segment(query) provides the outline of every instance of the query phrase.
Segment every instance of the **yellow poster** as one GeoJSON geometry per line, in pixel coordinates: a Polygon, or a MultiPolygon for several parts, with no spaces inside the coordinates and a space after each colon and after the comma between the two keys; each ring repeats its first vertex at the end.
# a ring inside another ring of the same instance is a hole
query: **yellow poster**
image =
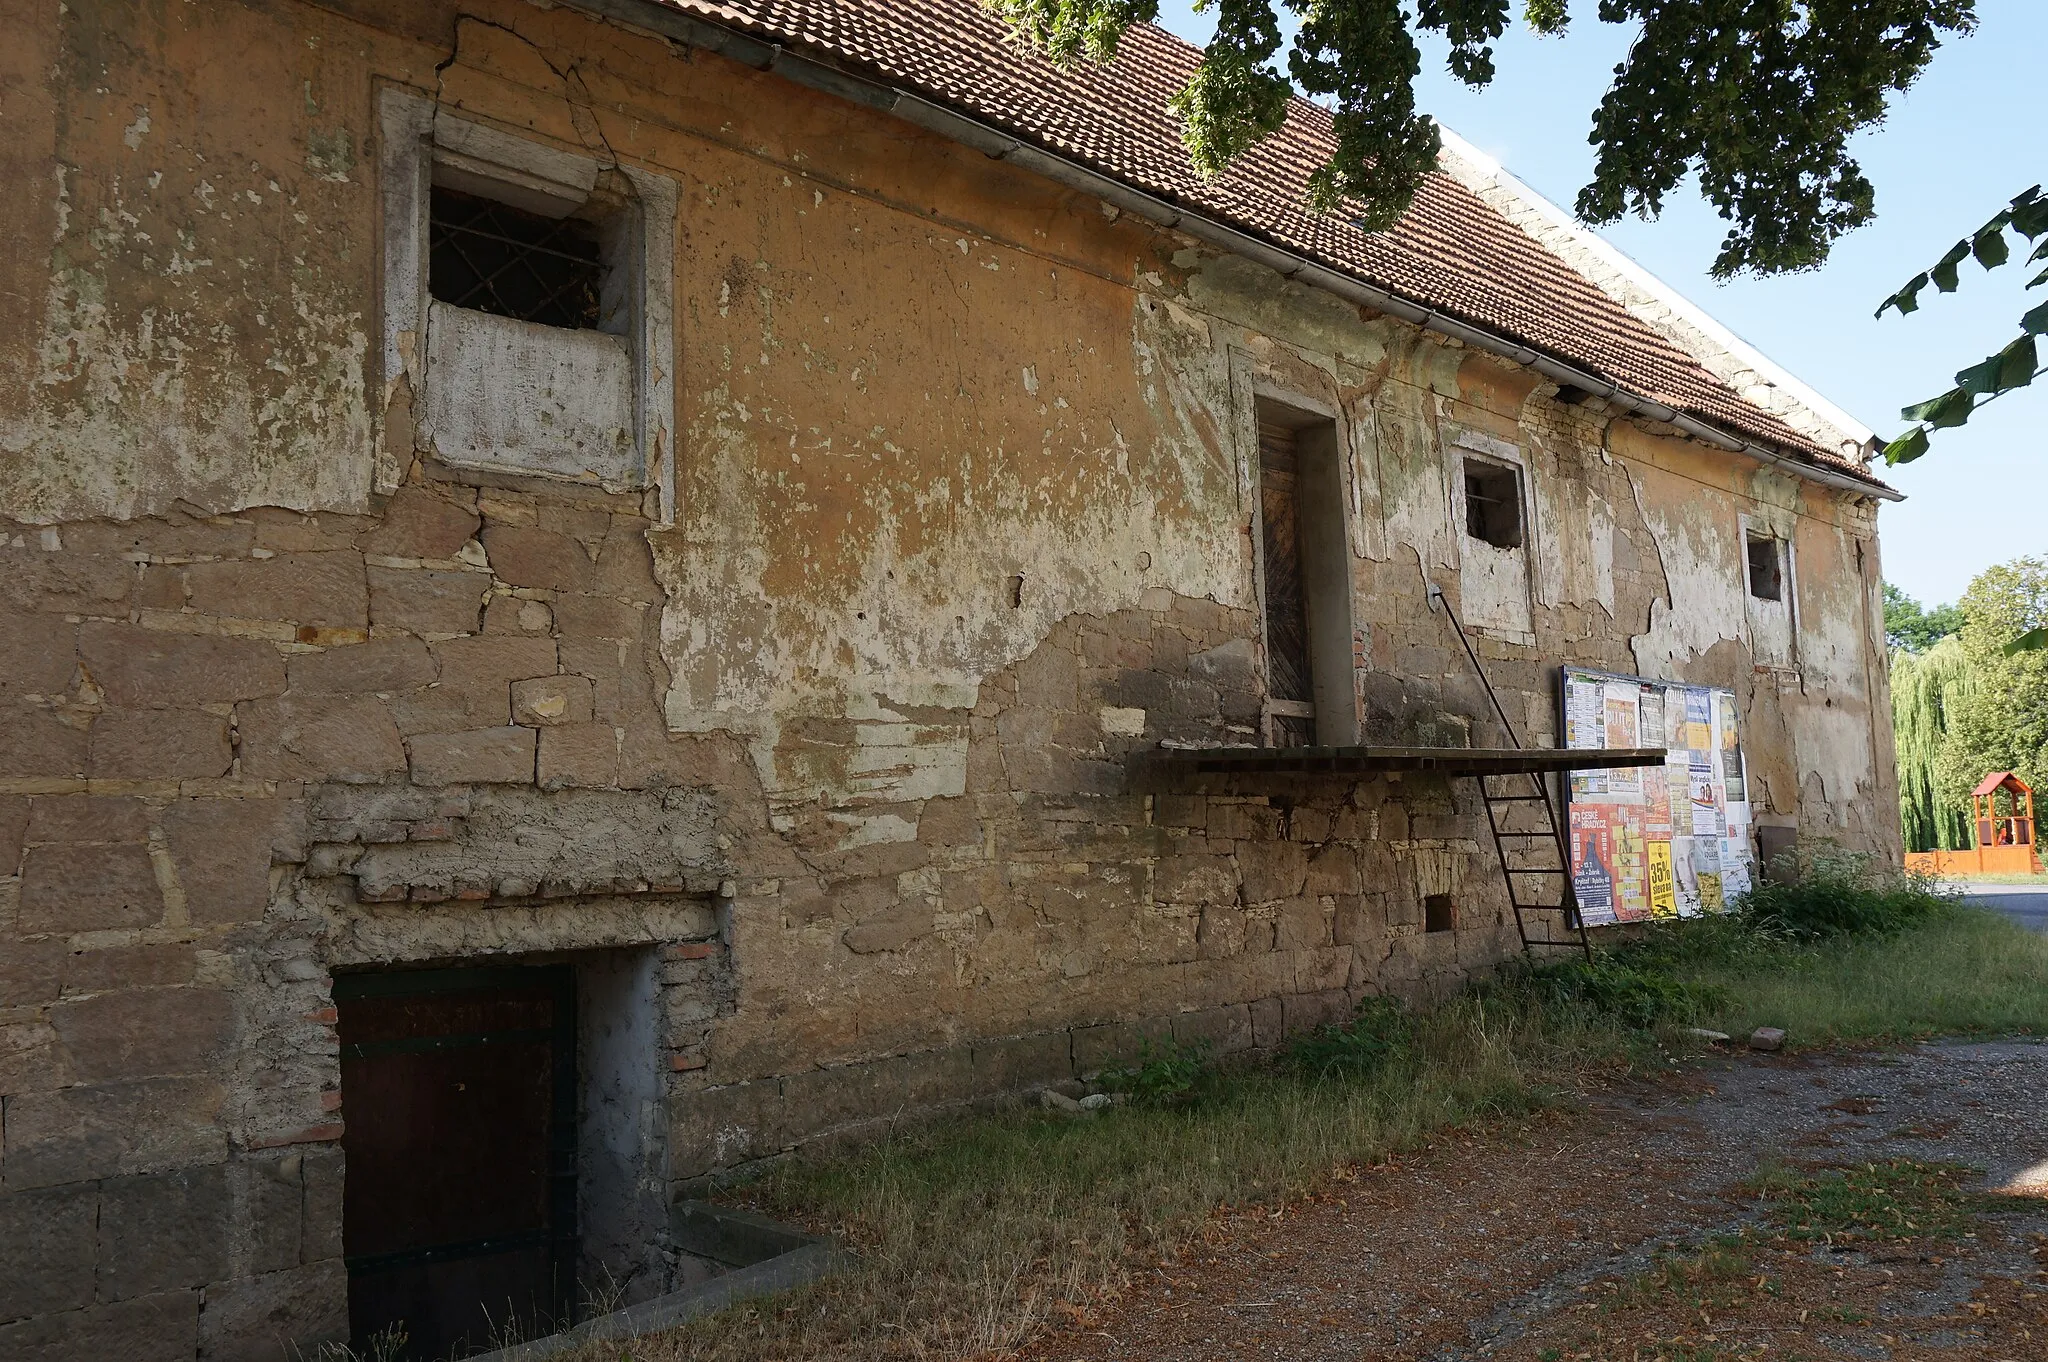
{"type": "Polygon", "coordinates": [[[1670,842],[1666,840],[1652,840],[1648,844],[1650,906],[1653,917],[1676,917],[1676,903],[1673,887],[1673,873],[1670,842]]]}
{"type": "Polygon", "coordinates": [[[1722,876],[1717,872],[1702,872],[1698,876],[1701,903],[1704,911],[1714,913],[1722,912],[1725,906],[1722,888],[1722,876]]]}

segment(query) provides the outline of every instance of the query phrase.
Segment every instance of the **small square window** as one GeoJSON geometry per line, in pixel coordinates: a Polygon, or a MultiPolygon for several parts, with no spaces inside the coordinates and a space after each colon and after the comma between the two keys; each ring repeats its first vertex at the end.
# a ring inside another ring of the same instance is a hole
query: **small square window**
{"type": "Polygon", "coordinates": [[[1424,900],[1425,931],[1429,933],[1448,932],[1456,930],[1457,909],[1454,899],[1450,894],[1427,895],[1424,900]]]}
{"type": "Polygon", "coordinates": [[[1466,532],[1471,537],[1503,549],[1519,548],[1523,542],[1522,511],[1519,471],[1513,467],[1468,458],[1464,463],[1466,532]]]}
{"type": "Polygon", "coordinates": [[[459,307],[566,329],[596,329],[600,324],[603,263],[596,224],[574,217],[553,218],[455,189],[434,186],[430,203],[429,290],[434,299],[459,307]]]}
{"type": "Polygon", "coordinates": [[[1750,595],[1758,599],[1777,602],[1783,600],[1783,555],[1780,542],[1773,538],[1751,534],[1747,539],[1748,585],[1750,595]]]}

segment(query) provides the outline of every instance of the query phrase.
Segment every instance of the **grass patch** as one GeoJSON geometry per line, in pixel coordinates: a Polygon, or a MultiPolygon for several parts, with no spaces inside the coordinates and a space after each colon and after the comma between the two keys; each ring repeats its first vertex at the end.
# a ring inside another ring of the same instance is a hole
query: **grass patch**
{"type": "Polygon", "coordinates": [[[1774,1285],[1756,1270],[1752,1243],[1742,1234],[1715,1235],[1694,1252],[1664,1251],[1655,1255],[1650,1269],[1627,1282],[1616,1299],[1608,1303],[1609,1311],[1675,1300],[1694,1310],[1720,1309],[1747,1299],[1754,1292],[1776,1293],[1774,1285]]]}
{"type": "MultiPolygon", "coordinates": [[[[1755,912],[1665,926],[1598,956],[1536,968],[1517,963],[1461,996],[1421,1013],[1374,1001],[1347,1025],[1321,1028],[1271,1063],[1218,1068],[1190,1051],[1160,1051],[1116,1077],[1133,1099],[1086,1121],[1026,1110],[932,1124],[846,1154],[800,1158],[778,1166],[735,1194],[770,1214],[830,1233],[856,1252],[854,1266],[836,1278],[631,1344],[633,1362],[800,1358],[959,1358],[1016,1348],[1052,1323],[1078,1319],[1127,1284],[1132,1267],[1173,1255],[1229,1223],[1222,1216],[1255,1214],[1456,1126],[1525,1115],[1553,1102],[1586,1072],[1664,1065],[1687,1024],[1739,1032],[1759,1023],[1785,1027],[1797,1042],[1882,1040],[1944,1031],[2048,1031],[2048,942],[1987,913],[1959,908],[1921,883],[1886,881],[1856,863],[1837,864],[1806,891],[1774,894],[1755,912]]],[[[1882,1173],[1793,1175],[1758,1189],[1802,1226],[1874,1234],[1891,1227],[1945,1225],[1951,1175],[1886,1166],[1882,1173]]],[[[1737,1284],[1741,1245],[1715,1245],[1659,1265],[1663,1289],[1708,1294],[1737,1284]]],[[[619,1362],[617,1346],[585,1350],[584,1362],[619,1362]]]]}
{"type": "Polygon", "coordinates": [[[1974,1212],[1984,1208],[1985,1199],[1962,1188],[1975,1170],[1952,1164],[1897,1159],[1845,1168],[1805,1172],[1778,1165],[1764,1168],[1751,1182],[1751,1188],[1771,1204],[1771,1216],[1779,1233],[1786,1239],[1841,1244],[1902,1242],[1915,1239],[1956,1239],[1970,1232],[1974,1212]]]}

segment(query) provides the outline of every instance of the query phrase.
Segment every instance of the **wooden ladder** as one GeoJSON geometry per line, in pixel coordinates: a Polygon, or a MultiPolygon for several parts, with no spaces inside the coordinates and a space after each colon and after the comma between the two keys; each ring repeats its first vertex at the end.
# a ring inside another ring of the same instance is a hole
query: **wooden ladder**
{"type": "MultiPolygon", "coordinates": [[[[1548,783],[1540,771],[1476,775],[1511,906],[1525,954],[1533,957],[1538,948],[1577,949],[1591,960],[1592,948],[1576,899],[1567,842],[1548,783]],[[1531,935],[1531,918],[1542,923],[1542,934],[1531,935]],[[1512,784],[1527,781],[1526,793],[1512,784]],[[1546,886],[1554,886],[1555,898],[1550,898],[1546,886]],[[1509,783],[1496,789],[1494,781],[1509,783]]],[[[1432,582],[1428,587],[1429,601],[1443,608],[1511,744],[1516,750],[1523,747],[1466,633],[1441,588],[1432,582]]]]}

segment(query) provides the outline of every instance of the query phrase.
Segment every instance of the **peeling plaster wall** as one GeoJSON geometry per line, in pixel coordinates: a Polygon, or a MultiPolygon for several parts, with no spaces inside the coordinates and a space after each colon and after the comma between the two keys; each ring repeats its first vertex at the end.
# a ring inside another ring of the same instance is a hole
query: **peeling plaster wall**
{"type": "Polygon", "coordinates": [[[1518,946],[1471,789],[1429,778],[1228,789],[1143,787],[1132,762],[1161,745],[1253,741],[1266,696],[1253,545],[1259,396],[1337,416],[1360,728],[1368,742],[1498,745],[1498,724],[1427,583],[1482,628],[1475,644],[1523,741],[1555,743],[1560,662],[1735,687],[1763,818],[1896,852],[1872,505],[1778,475],[1587,402],[1565,406],[1539,377],[1123,217],[1104,205],[881,117],[557,7],[274,3],[152,9],[116,34],[75,9],[35,6],[3,71],[11,195],[0,404],[0,1226],[49,1223],[51,1271],[0,1304],[0,1346],[120,1356],[137,1321],[194,1353],[261,1336],[316,1342],[339,1327],[341,1093],[330,992],[336,971],[472,959],[575,959],[609,979],[605,1084],[585,1116],[615,1156],[600,1182],[628,1190],[592,1223],[641,1225],[649,1196],[815,1138],[1090,1072],[1166,1035],[1228,1051],[1272,1045],[1376,992],[1434,996],[1518,946]],[[674,499],[444,466],[414,427],[407,382],[380,372],[376,90],[387,82],[430,94],[468,119],[676,182],[674,499]],[[194,1183],[191,1269],[147,1268],[116,1291],[90,1225],[132,1199],[194,1183]],[[1796,549],[1791,659],[1756,655],[1743,593],[1743,518],[1768,520],[1796,549]],[[1458,462],[1468,448],[1523,468],[1525,547],[1481,555],[1463,533],[1458,462]],[[1424,931],[1428,894],[1458,898],[1458,930],[1424,931]]]}

